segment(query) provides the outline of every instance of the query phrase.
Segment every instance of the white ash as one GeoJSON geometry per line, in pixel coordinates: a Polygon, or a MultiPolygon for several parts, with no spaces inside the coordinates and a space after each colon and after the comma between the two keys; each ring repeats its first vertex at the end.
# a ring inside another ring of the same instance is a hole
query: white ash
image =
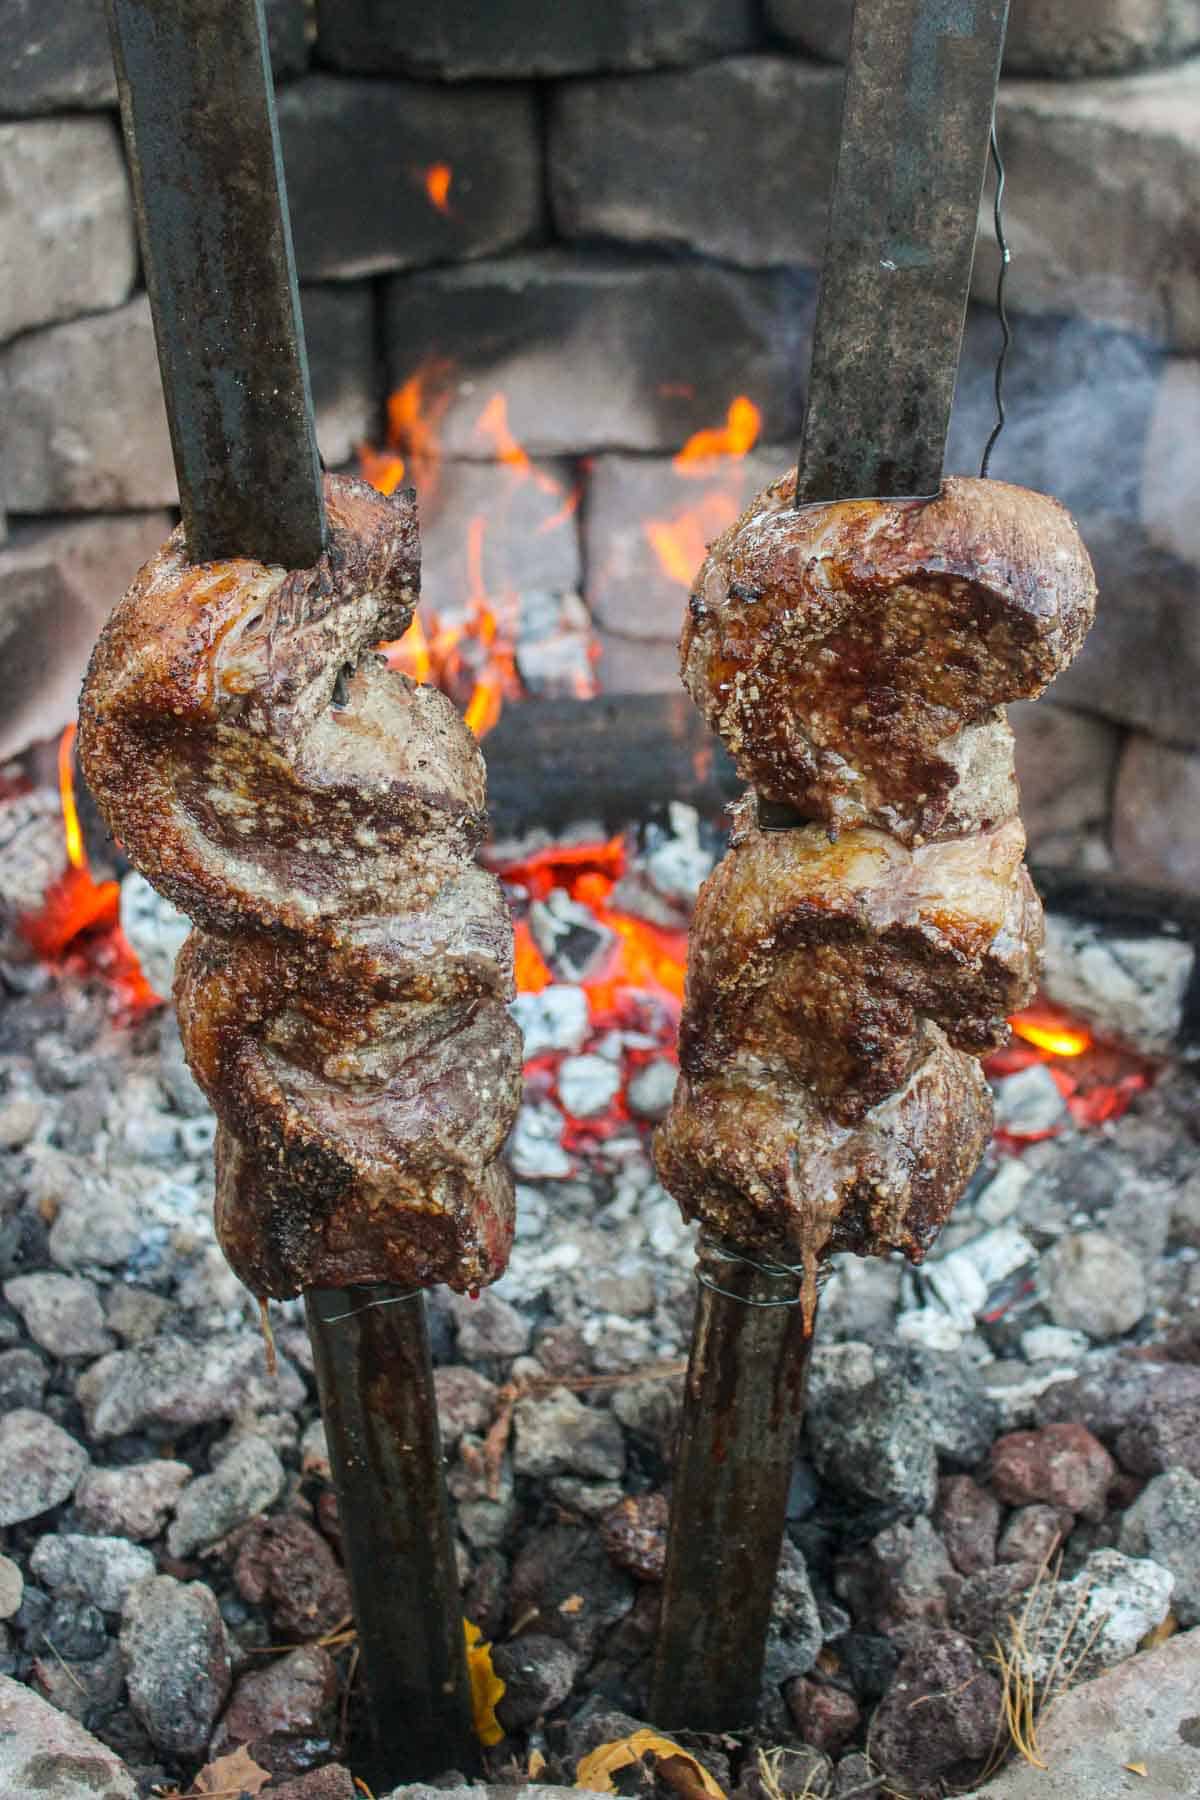
{"type": "Polygon", "coordinates": [[[165,997],[171,995],[176,958],[191,930],[191,921],[153,888],[141,875],[135,871],[126,875],[121,883],[119,923],[141,964],[143,972],[156,994],[165,997]]]}
{"type": "Polygon", "coordinates": [[[1192,946],[1177,936],[1161,935],[1119,938],[1100,933],[1092,924],[1063,915],[1047,915],[1043,983],[1047,995],[1085,1020],[1100,1035],[1149,1054],[1164,1054],[1173,1047],[1181,1029],[1184,1001],[1196,957],[1192,946]]]}
{"type": "Polygon", "coordinates": [[[599,1117],[607,1112],[621,1087],[621,1072],[607,1056],[592,1054],[567,1057],[559,1066],[557,1080],[560,1100],[567,1113],[578,1118],[599,1117]]]}
{"type": "Polygon", "coordinates": [[[579,1052],[590,1034],[591,1028],[587,996],[583,988],[566,982],[551,984],[539,991],[517,994],[509,1010],[523,1033],[524,1057],[528,1060],[547,1051],[579,1052]]]}
{"type": "Polygon", "coordinates": [[[571,898],[565,889],[554,888],[545,901],[533,901],[529,911],[530,928],[535,942],[556,976],[568,982],[579,982],[598,972],[608,957],[616,941],[615,934],[600,922],[590,907],[571,898]]]}
{"type": "Polygon", "coordinates": [[[998,1127],[1021,1136],[1052,1130],[1059,1125],[1067,1114],[1066,1104],[1046,1064],[1036,1063],[996,1083],[995,1118],[998,1127]]]}

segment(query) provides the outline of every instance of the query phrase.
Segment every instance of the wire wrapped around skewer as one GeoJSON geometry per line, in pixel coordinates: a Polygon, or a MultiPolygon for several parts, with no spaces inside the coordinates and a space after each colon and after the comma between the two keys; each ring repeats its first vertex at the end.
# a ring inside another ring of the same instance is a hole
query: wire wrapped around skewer
{"type": "Polygon", "coordinates": [[[506,1012],[512,990],[512,927],[498,884],[472,860],[486,821],[484,764],[474,740],[446,698],[391,671],[372,646],[403,634],[417,604],[419,556],[412,494],[387,499],[349,477],[325,477],[330,547],[314,569],[289,573],[247,560],[189,566],[178,531],[140,574],[114,612],[92,658],[81,705],[80,755],[97,803],[134,865],[196,922],[177,967],[176,992],[184,1049],[217,1115],[217,1229],[237,1274],[260,1296],[369,1282],[476,1288],[504,1271],[513,1230],[512,1183],[498,1156],[520,1102],[520,1034],[506,1012]]]}
{"type": "Polygon", "coordinates": [[[713,547],[696,581],[680,651],[685,685],[759,794],[738,804],[730,850],[701,891],[690,938],[678,1090],[655,1144],[659,1173],[686,1215],[737,1245],[804,1262],[806,1315],[815,1305],[817,1264],[834,1251],[923,1257],[970,1177],[991,1134],[992,1100],[977,1059],[1007,1041],[1006,1017],[1032,997],[1042,936],[1041,909],[1025,868],[1006,702],[1036,695],[1079,649],[1094,611],[1095,577],[1070,517],[1051,499],[997,483],[951,479],[933,502],[861,501],[794,509],[794,471],[769,486],[713,547]],[[793,808],[793,829],[762,829],[761,802],[793,808]]]}

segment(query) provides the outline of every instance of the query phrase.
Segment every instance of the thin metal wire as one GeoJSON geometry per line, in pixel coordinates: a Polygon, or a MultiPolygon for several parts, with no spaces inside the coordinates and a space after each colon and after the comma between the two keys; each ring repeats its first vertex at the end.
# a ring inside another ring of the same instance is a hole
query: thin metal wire
{"type": "Polygon", "coordinates": [[[370,1301],[361,1306],[339,1314],[321,1318],[320,1322],[326,1325],[352,1318],[373,1309],[396,1305],[415,1299],[424,1290],[417,1288],[403,1294],[370,1301]]]}
{"type": "MultiPolygon", "coordinates": [[[[795,1296],[773,1300],[753,1299],[718,1285],[697,1265],[696,1280],[711,1291],[752,1307],[765,1308],[798,1306],[802,1300],[801,1285],[805,1274],[803,1262],[788,1265],[773,1258],[761,1259],[753,1257],[703,1233],[698,1246],[726,1260],[745,1264],[773,1278],[790,1278],[798,1284],[795,1296]]],[[[818,1292],[830,1274],[827,1264],[818,1269],[817,1280],[818,1292]]]]}
{"type": "Polygon", "coordinates": [[[1003,225],[1003,200],[1005,188],[1005,172],[1000,153],[994,120],[990,136],[990,155],[995,171],[995,185],[993,213],[995,235],[1000,257],[996,291],[996,308],[1002,334],[1002,341],[995,369],[994,390],[997,418],[986,444],[980,466],[980,478],[987,478],[993,449],[1006,423],[1006,412],[1003,388],[1006,363],[1012,341],[1012,333],[1007,313],[1005,288],[1011,256],[1003,225]]]}

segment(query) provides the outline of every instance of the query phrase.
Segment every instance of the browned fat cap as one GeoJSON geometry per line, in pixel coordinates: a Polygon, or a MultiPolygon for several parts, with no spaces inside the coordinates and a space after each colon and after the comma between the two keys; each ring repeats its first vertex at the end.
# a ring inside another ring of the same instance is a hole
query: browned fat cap
{"type": "Polygon", "coordinates": [[[838,830],[858,825],[878,826],[908,844],[988,828],[1016,812],[1011,737],[1001,709],[1012,700],[1036,697],[1078,651],[1093,617],[1096,588],[1090,561],[1070,515],[1052,498],[995,481],[950,477],[934,501],[856,500],[794,508],[795,471],[768,486],[713,546],[697,578],[681,643],[681,670],[691,696],[759,795],[838,830]]]}

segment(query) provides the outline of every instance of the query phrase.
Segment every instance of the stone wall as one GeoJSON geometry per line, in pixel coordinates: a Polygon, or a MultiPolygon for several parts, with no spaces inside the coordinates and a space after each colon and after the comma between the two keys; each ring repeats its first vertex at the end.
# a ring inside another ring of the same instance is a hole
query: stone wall
{"type": "MultiPolygon", "coordinates": [[[[417,471],[426,523],[426,594],[443,616],[460,614],[481,588],[514,625],[522,677],[535,692],[674,687],[673,643],[686,588],[662,561],[661,534],[674,532],[683,561],[791,456],[798,431],[836,130],[849,0],[656,0],[622,8],[575,0],[425,0],[268,0],[267,10],[320,441],[331,467],[383,435],[385,395],[410,383],[445,461],[417,471]],[[719,424],[739,392],[760,407],[764,449],[696,478],[671,460],[692,432],[719,424]],[[503,450],[508,430],[542,465],[532,482],[503,450]]],[[[1008,381],[1009,421],[992,472],[1057,493],[1077,515],[1102,577],[1101,619],[1085,653],[1049,702],[1018,717],[1025,801],[1041,856],[1185,887],[1200,887],[1200,841],[1192,798],[1200,784],[1200,241],[1200,0],[1014,0],[997,121],[1007,164],[1015,344],[1008,381]]],[[[166,528],[174,487],[100,0],[0,0],[0,501],[0,755],[56,730],[69,718],[87,646],[124,581],[166,528]]],[[[974,472],[993,417],[995,252],[986,208],[947,467],[974,472]]]]}

